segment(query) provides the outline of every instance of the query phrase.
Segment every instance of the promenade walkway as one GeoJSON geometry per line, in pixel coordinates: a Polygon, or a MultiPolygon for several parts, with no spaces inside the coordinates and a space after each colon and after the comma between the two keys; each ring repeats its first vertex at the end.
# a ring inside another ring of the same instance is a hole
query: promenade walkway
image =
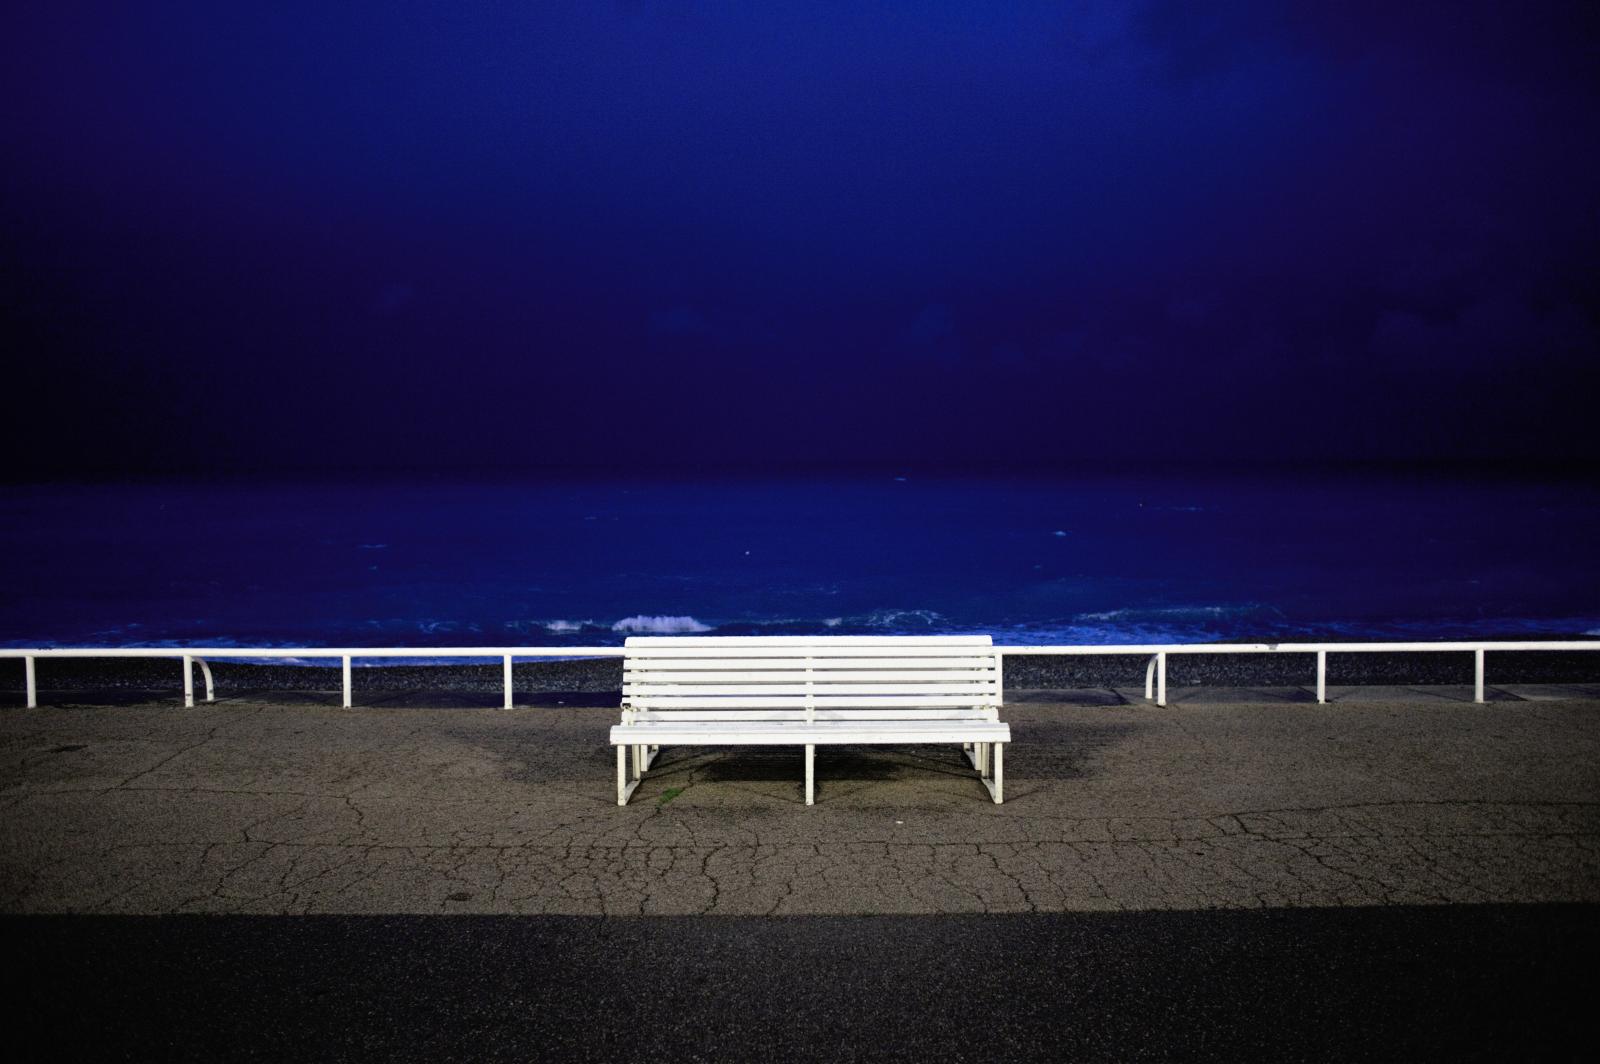
{"type": "Polygon", "coordinates": [[[606,700],[505,710],[400,697],[346,711],[330,696],[233,697],[189,711],[166,703],[0,710],[0,910],[12,913],[743,915],[959,914],[1600,901],[1600,689],[1523,687],[1478,707],[1467,688],[1333,690],[1331,705],[1307,704],[1303,690],[1175,691],[1169,708],[1152,708],[1131,691],[1015,692],[1004,714],[1014,728],[1006,805],[994,807],[951,749],[837,751],[819,759],[817,806],[800,804],[795,751],[668,749],[629,808],[615,807],[606,700]]]}

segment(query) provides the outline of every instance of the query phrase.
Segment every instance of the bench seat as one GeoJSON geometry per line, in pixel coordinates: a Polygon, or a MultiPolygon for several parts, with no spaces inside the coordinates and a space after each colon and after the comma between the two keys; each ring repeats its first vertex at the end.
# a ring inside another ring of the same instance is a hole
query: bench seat
{"type": "Polygon", "coordinates": [[[995,803],[1003,801],[1002,747],[1010,741],[1009,726],[997,719],[1001,698],[1001,661],[988,636],[847,637],[631,637],[625,643],[622,721],[610,730],[610,743],[617,748],[618,805],[625,805],[662,746],[803,746],[806,805],[814,803],[814,762],[816,746],[959,743],[995,803]]]}
{"type": "Polygon", "coordinates": [[[1009,726],[1003,722],[975,720],[942,721],[819,721],[809,724],[803,721],[701,722],[650,722],[613,726],[610,741],[615,745],[646,743],[652,745],[848,745],[991,742],[1010,742],[1009,726]]]}

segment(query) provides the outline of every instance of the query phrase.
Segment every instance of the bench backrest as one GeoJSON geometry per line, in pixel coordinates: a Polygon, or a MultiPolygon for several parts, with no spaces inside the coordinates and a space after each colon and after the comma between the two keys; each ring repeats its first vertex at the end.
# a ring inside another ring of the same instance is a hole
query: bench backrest
{"type": "Polygon", "coordinates": [[[631,637],[625,641],[623,709],[647,716],[672,713],[673,719],[867,719],[966,717],[976,708],[993,713],[1001,703],[1001,663],[989,636],[841,636],[837,637],[631,637]]]}

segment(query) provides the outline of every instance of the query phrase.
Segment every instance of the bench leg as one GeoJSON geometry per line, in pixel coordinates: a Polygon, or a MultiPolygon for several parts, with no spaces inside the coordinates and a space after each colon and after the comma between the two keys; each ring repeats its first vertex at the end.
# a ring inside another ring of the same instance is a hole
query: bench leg
{"type": "Polygon", "coordinates": [[[616,746],[617,761],[617,805],[625,806],[630,796],[638,786],[640,781],[639,775],[635,774],[630,778],[628,762],[630,754],[630,750],[637,751],[638,747],[620,745],[616,746]]]}
{"type": "Polygon", "coordinates": [[[815,744],[806,744],[805,749],[805,803],[808,807],[814,804],[814,770],[815,744]]]}
{"type": "Polygon", "coordinates": [[[1003,804],[1003,743],[985,743],[979,745],[983,752],[980,759],[985,766],[980,772],[980,780],[989,792],[995,804],[1003,804]]]}

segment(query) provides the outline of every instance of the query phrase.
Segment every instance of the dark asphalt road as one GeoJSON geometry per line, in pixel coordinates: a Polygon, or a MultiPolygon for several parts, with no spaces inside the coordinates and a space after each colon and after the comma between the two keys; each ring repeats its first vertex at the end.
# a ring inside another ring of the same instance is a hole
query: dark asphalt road
{"type": "Polygon", "coordinates": [[[1528,905],[993,916],[725,918],[61,916],[1,918],[12,1045],[34,1043],[46,1058],[161,1060],[721,1060],[1406,1059],[1558,1059],[1583,1055],[1597,1043],[1595,966],[1600,956],[1600,906],[1528,905]]]}

